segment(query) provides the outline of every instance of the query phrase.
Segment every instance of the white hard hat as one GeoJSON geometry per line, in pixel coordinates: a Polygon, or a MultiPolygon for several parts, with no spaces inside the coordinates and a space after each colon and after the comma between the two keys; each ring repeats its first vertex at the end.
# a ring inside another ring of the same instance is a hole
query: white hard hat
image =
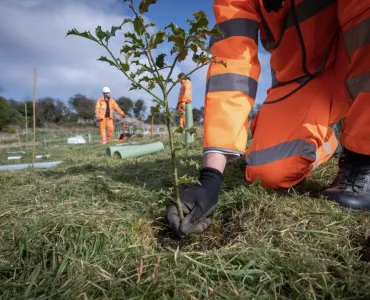
{"type": "Polygon", "coordinates": [[[102,90],[103,93],[111,93],[111,91],[108,87],[104,87],[102,90]]]}

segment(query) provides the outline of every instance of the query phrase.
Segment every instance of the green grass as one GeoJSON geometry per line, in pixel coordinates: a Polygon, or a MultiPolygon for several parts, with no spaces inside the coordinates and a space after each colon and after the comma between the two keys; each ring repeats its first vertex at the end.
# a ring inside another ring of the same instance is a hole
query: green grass
{"type": "MultiPolygon", "coordinates": [[[[163,219],[166,201],[164,190],[172,185],[168,144],[163,152],[127,161],[104,156],[105,147],[98,144],[75,145],[70,146],[63,144],[57,149],[39,149],[52,151],[52,159],[63,159],[63,164],[52,169],[0,172],[0,299],[241,299],[368,299],[370,292],[370,242],[366,241],[370,226],[370,215],[350,213],[317,196],[318,192],[330,182],[336,171],[335,160],[322,167],[295,191],[275,192],[263,189],[257,185],[249,186],[244,181],[244,164],[242,160],[228,165],[218,208],[212,215],[213,226],[202,235],[192,235],[182,240],[175,239],[168,231],[163,219]]],[[[192,146],[179,152],[179,159],[190,158],[201,161],[201,140],[192,146]]],[[[196,170],[182,166],[179,173],[196,175],[196,170]]]]}

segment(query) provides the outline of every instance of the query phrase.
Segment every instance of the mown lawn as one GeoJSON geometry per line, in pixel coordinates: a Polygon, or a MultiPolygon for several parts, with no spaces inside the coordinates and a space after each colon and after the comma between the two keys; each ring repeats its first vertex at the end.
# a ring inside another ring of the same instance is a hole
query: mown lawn
{"type": "MultiPolygon", "coordinates": [[[[370,230],[370,216],[363,213],[350,213],[319,197],[318,192],[328,184],[336,172],[336,163],[334,159],[314,173],[312,177],[296,190],[281,192],[266,191],[257,185],[249,186],[244,182],[244,164],[242,160],[228,166],[218,208],[212,215],[213,226],[203,235],[192,235],[182,240],[175,239],[166,229],[163,218],[166,202],[163,191],[172,185],[168,144],[162,153],[126,161],[104,156],[105,147],[97,144],[68,146],[63,144],[53,150],[54,157],[63,160],[63,164],[55,168],[0,173],[0,299],[310,299],[370,299],[370,241],[366,241],[370,230]]],[[[179,159],[191,158],[201,162],[201,140],[192,146],[179,152],[179,159]]],[[[180,174],[197,175],[196,169],[180,166],[180,174]]]]}

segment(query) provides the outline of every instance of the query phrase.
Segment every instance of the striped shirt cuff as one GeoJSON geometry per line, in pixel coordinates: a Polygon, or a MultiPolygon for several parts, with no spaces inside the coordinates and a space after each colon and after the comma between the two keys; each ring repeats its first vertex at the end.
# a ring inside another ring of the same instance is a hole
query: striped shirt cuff
{"type": "Polygon", "coordinates": [[[234,151],[225,149],[221,150],[217,149],[204,149],[203,154],[203,156],[209,153],[217,153],[225,155],[229,156],[228,157],[227,162],[231,162],[236,160],[240,158],[244,154],[237,151],[234,151]]]}

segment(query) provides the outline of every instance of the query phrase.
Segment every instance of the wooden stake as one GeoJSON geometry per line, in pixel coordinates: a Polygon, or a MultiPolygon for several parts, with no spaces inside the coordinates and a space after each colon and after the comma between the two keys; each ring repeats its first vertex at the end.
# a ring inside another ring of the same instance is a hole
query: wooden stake
{"type": "Polygon", "coordinates": [[[22,147],[19,133],[18,128],[18,126],[15,126],[17,135],[18,137],[19,147],[21,153],[22,151],[22,147]]]}
{"type": "Polygon", "coordinates": [[[36,99],[36,67],[34,70],[34,80],[33,97],[33,147],[32,162],[32,166],[34,169],[35,153],[36,133],[36,115],[35,117],[36,111],[35,103],[36,99]]]}
{"type": "Polygon", "coordinates": [[[123,119],[123,123],[124,127],[123,131],[124,129],[124,139],[126,136],[126,122],[124,118],[123,119]]]}
{"type": "Polygon", "coordinates": [[[28,150],[27,152],[28,142],[28,123],[27,108],[27,103],[25,103],[25,118],[26,122],[25,126],[26,132],[26,144],[25,151],[27,155],[28,150]]]}
{"type": "Polygon", "coordinates": [[[151,122],[151,138],[153,138],[154,123],[154,115],[152,115],[151,122]]]}

